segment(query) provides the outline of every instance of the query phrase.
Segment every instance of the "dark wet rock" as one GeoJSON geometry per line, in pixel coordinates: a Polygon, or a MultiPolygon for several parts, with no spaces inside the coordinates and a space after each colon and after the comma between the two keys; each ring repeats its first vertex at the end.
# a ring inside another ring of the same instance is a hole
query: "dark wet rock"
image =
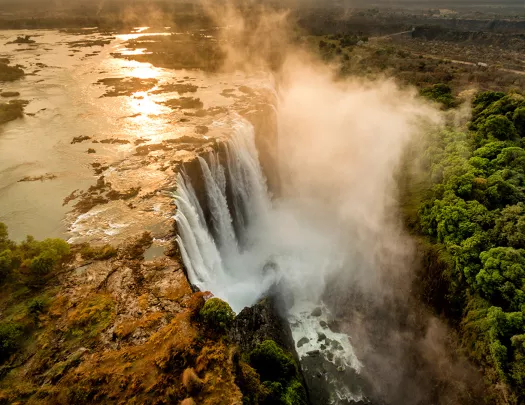
{"type": "Polygon", "coordinates": [[[205,144],[210,142],[210,140],[194,136],[184,135],[177,138],[169,139],[164,142],[178,144],[196,144],[200,145],[205,144]]]}
{"type": "Polygon", "coordinates": [[[71,142],[71,144],[82,143],[84,141],[89,140],[92,138],[88,136],[83,135],[85,136],[78,136],[73,138],[71,142]]]}
{"type": "Polygon", "coordinates": [[[255,96],[256,94],[256,92],[252,89],[246,86],[240,86],[239,89],[239,91],[250,96],[255,96]]]}
{"type": "Polygon", "coordinates": [[[319,323],[321,327],[325,328],[329,327],[328,326],[327,322],[323,321],[319,321],[321,322],[319,323]]]}
{"type": "Polygon", "coordinates": [[[92,208],[98,205],[106,204],[110,201],[102,196],[94,195],[86,195],[81,197],[83,198],[74,205],[75,210],[81,214],[89,212],[92,208]]]}
{"type": "Polygon", "coordinates": [[[163,104],[173,109],[202,109],[204,105],[199,98],[187,97],[179,97],[181,98],[167,100],[161,104],[163,104]]]}
{"type": "Polygon", "coordinates": [[[130,142],[131,141],[120,139],[103,139],[105,140],[101,140],[100,143],[107,144],[129,144],[130,142]]]}
{"type": "Polygon", "coordinates": [[[208,133],[209,131],[208,127],[206,126],[196,126],[195,128],[195,132],[199,134],[204,135],[208,133]]]}
{"type": "Polygon", "coordinates": [[[250,352],[259,344],[266,340],[272,339],[281,347],[293,354],[297,357],[294,343],[290,328],[285,318],[280,315],[279,306],[276,298],[269,296],[260,301],[252,307],[243,309],[237,316],[235,320],[234,325],[230,332],[230,336],[239,346],[242,352],[250,352]]]}
{"type": "Polygon", "coordinates": [[[64,198],[63,203],[62,205],[64,206],[68,204],[71,201],[75,200],[79,195],[76,193],[80,190],[77,189],[72,192],[66,197],[64,198]]]}
{"type": "Polygon", "coordinates": [[[133,77],[129,78],[106,78],[98,80],[96,84],[103,85],[107,86],[109,88],[103,96],[105,97],[130,96],[137,92],[147,91],[153,88],[157,83],[157,79],[142,79],[133,77]]]}
{"type": "MultiPolygon", "coordinates": [[[[136,113],[131,115],[130,115],[122,117],[121,117],[122,119],[129,118],[135,118],[142,115],[141,113],[136,113]]],[[[143,97],[141,96],[137,96],[134,98],[139,99],[143,99],[143,97]]]]}
{"type": "Polygon", "coordinates": [[[22,100],[14,100],[7,103],[0,103],[0,124],[6,123],[15,120],[19,118],[23,118],[23,113],[25,105],[29,102],[22,100]]]}
{"type": "Polygon", "coordinates": [[[26,35],[24,36],[18,36],[17,39],[7,43],[8,44],[32,44],[36,42],[36,41],[30,39],[31,37],[30,35],[26,35]]]}
{"type": "Polygon", "coordinates": [[[87,151],[88,154],[92,154],[96,153],[96,150],[92,148],[89,148],[87,151]]]}
{"type": "Polygon", "coordinates": [[[320,351],[318,350],[307,351],[307,356],[312,356],[310,357],[318,356],[320,355],[320,351]]]}
{"type": "Polygon", "coordinates": [[[132,188],[126,191],[122,192],[114,190],[109,191],[106,195],[107,198],[111,200],[126,200],[134,197],[137,196],[141,189],[140,187],[135,187],[137,188],[132,188]]]}
{"type": "MultiPolygon", "coordinates": [[[[342,346],[338,341],[332,340],[329,342],[331,345],[331,347],[335,350],[340,351],[344,350],[342,346]]],[[[328,339],[327,342],[328,344],[328,339]]]]}
{"type": "Polygon", "coordinates": [[[235,90],[233,89],[224,89],[221,93],[222,96],[227,98],[231,98],[236,97],[234,93],[235,93],[235,90]]]}
{"type": "Polygon", "coordinates": [[[0,96],[5,98],[14,97],[20,96],[20,93],[15,91],[7,91],[9,92],[4,92],[0,93],[0,96]]]}
{"type": "Polygon", "coordinates": [[[74,41],[68,42],[69,47],[72,48],[90,47],[97,46],[103,47],[111,43],[111,40],[107,39],[108,40],[99,39],[96,39],[92,40],[84,40],[74,41]]]}
{"type": "Polygon", "coordinates": [[[26,176],[19,180],[18,182],[26,182],[43,181],[56,179],[58,177],[55,175],[50,173],[46,173],[46,174],[38,176],[26,176]]]}
{"type": "MultiPolygon", "coordinates": [[[[126,42],[127,49],[142,49],[146,50],[142,54],[126,55],[119,53],[111,53],[113,57],[126,59],[146,63],[150,63],[157,67],[176,69],[200,69],[206,71],[216,71],[223,65],[226,55],[218,41],[214,39],[195,34],[187,33],[189,34],[173,35],[167,36],[163,35],[132,39],[126,42]]],[[[185,80],[189,80],[189,77],[184,77],[185,80]]]]}
{"type": "Polygon", "coordinates": [[[191,84],[170,83],[161,86],[156,90],[152,91],[151,94],[159,94],[171,92],[176,92],[180,95],[187,93],[193,93],[198,90],[198,86],[191,84]]]}
{"type": "Polygon", "coordinates": [[[207,116],[208,114],[207,110],[201,108],[194,112],[184,112],[184,115],[189,116],[202,118],[207,116]]]}
{"type": "Polygon", "coordinates": [[[14,81],[19,79],[25,75],[24,70],[18,66],[11,66],[6,63],[0,63],[0,81],[14,81]]]}
{"type": "Polygon", "coordinates": [[[135,155],[140,156],[145,156],[149,154],[150,152],[162,150],[170,150],[171,148],[166,144],[150,144],[148,145],[143,145],[136,148],[136,152],[135,155]]]}
{"type": "Polygon", "coordinates": [[[337,333],[341,333],[342,329],[341,328],[340,322],[339,322],[336,320],[331,320],[328,325],[329,329],[337,333]]]}
{"type": "Polygon", "coordinates": [[[322,311],[320,307],[315,308],[311,313],[311,316],[318,317],[322,315],[322,311]]]}
{"type": "Polygon", "coordinates": [[[326,340],[326,335],[323,333],[318,333],[318,341],[321,341],[326,340]]]}
{"type": "Polygon", "coordinates": [[[297,347],[299,348],[303,346],[303,345],[308,343],[310,340],[306,337],[304,337],[300,339],[297,343],[297,347]]]}

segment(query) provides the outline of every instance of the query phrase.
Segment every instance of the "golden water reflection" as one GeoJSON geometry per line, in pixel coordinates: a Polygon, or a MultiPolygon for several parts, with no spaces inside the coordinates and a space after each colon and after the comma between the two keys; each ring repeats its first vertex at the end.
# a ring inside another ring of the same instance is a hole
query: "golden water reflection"
{"type": "Polygon", "coordinates": [[[165,112],[165,107],[162,106],[154,102],[151,97],[147,92],[136,92],[130,99],[130,106],[134,114],[151,115],[159,115],[165,112]]]}
{"type": "Polygon", "coordinates": [[[172,34],[168,32],[163,32],[165,33],[140,33],[126,34],[122,34],[116,35],[116,38],[122,41],[126,41],[133,40],[144,37],[153,36],[168,36],[172,35],[172,34]]]}
{"type": "Polygon", "coordinates": [[[134,63],[128,63],[127,69],[129,69],[129,75],[137,78],[144,79],[151,79],[158,78],[162,73],[161,71],[150,64],[140,63],[141,62],[129,61],[134,63]]]}

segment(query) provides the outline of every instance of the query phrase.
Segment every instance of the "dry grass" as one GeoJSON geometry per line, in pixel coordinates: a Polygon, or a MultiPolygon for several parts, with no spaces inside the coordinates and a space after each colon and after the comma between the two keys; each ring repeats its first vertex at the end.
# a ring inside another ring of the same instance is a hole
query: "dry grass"
{"type": "Polygon", "coordinates": [[[151,328],[159,324],[162,319],[164,318],[164,314],[161,312],[153,312],[144,316],[140,319],[122,323],[116,326],[115,330],[115,334],[118,338],[123,339],[128,337],[133,334],[136,330],[140,328],[147,329],[151,328]]]}

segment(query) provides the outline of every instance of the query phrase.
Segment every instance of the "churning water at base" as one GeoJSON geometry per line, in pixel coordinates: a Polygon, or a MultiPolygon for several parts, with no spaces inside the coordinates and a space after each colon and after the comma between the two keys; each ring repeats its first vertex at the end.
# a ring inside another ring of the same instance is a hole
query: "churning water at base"
{"type": "Polygon", "coordinates": [[[254,304],[274,285],[278,284],[293,303],[288,316],[303,371],[323,380],[329,392],[329,404],[346,404],[364,399],[355,377],[363,367],[355,355],[347,335],[334,332],[330,327],[330,314],[321,301],[325,285],[324,275],[341,266],[342,261],[337,248],[338,242],[333,230],[313,221],[307,211],[301,210],[293,199],[271,199],[260,164],[254,138],[254,128],[247,122],[239,118],[234,127],[234,135],[225,146],[225,154],[211,153],[206,159],[198,158],[203,178],[207,218],[190,179],[185,173],[178,174],[178,188],[175,194],[177,209],[176,219],[179,231],[177,240],[190,282],[201,290],[207,290],[228,302],[236,312],[254,304]]]}

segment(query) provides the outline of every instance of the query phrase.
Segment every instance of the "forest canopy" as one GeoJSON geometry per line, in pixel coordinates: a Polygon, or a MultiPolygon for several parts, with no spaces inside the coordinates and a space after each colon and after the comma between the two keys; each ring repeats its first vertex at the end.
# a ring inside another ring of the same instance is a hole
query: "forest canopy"
{"type": "Polygon", "coordinates": [[[473,99],[473,113],[469,131],[459,132],[448,130],[433,135],[424,154],[424,166],[430,175],[431,191],[418,210],[419,230],[437,244],[445,247],[440,251],[444,262],[451,263],[443,272],[448,284],[448,302],[451,312],[458,314],[458,320],[464,343],[471,356],[488,370],[487,374],[492,383],[497,383],[510,389],[512,403],[524,403],[525,397],[525,97],[518,93],[482,92],[473,99]]]}

